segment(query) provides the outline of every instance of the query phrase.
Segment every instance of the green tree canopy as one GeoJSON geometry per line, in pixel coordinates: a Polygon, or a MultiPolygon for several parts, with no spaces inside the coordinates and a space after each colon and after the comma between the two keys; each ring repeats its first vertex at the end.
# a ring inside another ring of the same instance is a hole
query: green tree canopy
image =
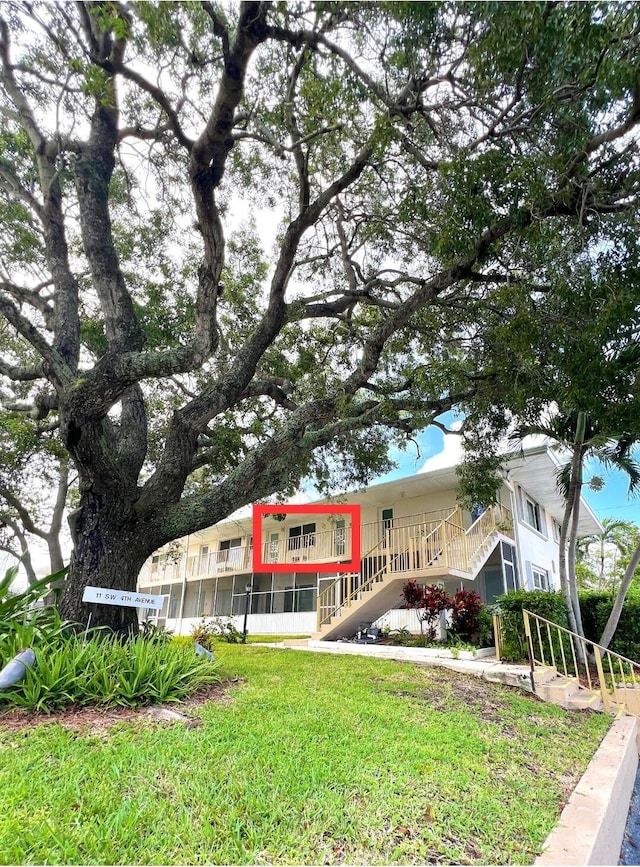
{"type": "MultiPolygon", "coordinates": [[[[604,270],[624,293],[624,273],[637,266],[639,75],[639,8],[634,4],[212,3],[5,3],[0,24],[0,111],[3,117],[0,163],[0,309],[21,349],[4,346],[0,363],[4,391],[28,397],[33,417],[55,425],[79,475],[79,504],[72,521],[74,548],[63,604],[64,615],[87,620],[80,599],[85,583],[130,588],[144,559],[161,544],[220,520],[247,502],[290,490],[311,473],[322,483],[363,481],[386,461],[387,443],[423,428],[445,410],[479,400],[501,414],[501,393],[525,401],[546,334],[537,312],[560,310],[576,294],[588,307],[591,290],[609,300],[604,270]]],[[[106,622],[125,627],[128,612],[101,612],[106,622]]],[[[628,329],[634,334],[636,302],[630,299],[628,329]]]]}

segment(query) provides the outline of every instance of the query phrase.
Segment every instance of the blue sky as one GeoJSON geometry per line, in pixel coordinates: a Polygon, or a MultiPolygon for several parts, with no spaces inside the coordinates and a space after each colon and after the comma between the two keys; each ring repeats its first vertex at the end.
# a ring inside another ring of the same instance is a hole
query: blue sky
{"type": "Polygon", "coordinates": [[[640,499],[638,495],[628,497],[628,481],[625,474],[618,471],[608,470],[601,466],[597,466],[595,462],[590,462],[588,469],[594,474],[601,476],[605,482],[603,490],[596,493],[588,490],[584,490],[584,497],[587,501],[599,519],[610,517],[623,520],[628,520],[640,524],[640,499]]]}
{"type": "MultiPolygon", "coordinates": [[[[632,521],[640,525],[640,495],[628,497],[628,481],[624,473],[607,469],[594,460],[587,463],[586,479],[594,475],[601,476],[605,483],[601,492],[593,492],[585,485],[583,496],[599,519],[609,517],[632,521]]],[[[388,481],[414,474],[419,471],[427,459],[443,452],[445,448],[445,436],[439,429],[432,427],[415,436],[417,446],[410,443],[406,451],[392,449],[391,456],[398,465],[397,469],[379,478],[377,482],[388,481]]],[[[440,419],[449,427],[455,419],[452,413],[448,413],[440,419]]]]}

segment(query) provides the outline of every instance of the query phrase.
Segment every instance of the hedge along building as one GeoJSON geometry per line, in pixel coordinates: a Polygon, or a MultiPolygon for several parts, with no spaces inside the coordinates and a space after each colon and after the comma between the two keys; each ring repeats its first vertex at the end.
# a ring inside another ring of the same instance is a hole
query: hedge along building
{"type": "MultiPolygon", "coordinates": [[[[165,603],[155,620],[178,634],[188,634],[202,616],[230,615],[240,629],[248,609],[247,630],[253,634],[312,634],[320,638],[333,639],[353,634],[362,621],[417,629],[416,613],[401,609],[401,586],[410,578],[421,584],[442,584],[451,594],[461,587],[476,590],[488,604],[501,594],[519,589],[558,590],[559,538],[564,502],[555,485],[559,459],[546,445],[526,449],[508,461],[496,504],[477,514],[464,511],[457,505],[458,481],[454,465],[440,467],[342,496],[339,503],[360,505],[360,569],[354,572],[337,572],[341,565],[352,558],[353,528],[349,514],[279,514],[277,508],[262,520],[260,538],[255,540],[251,514],[243,515],[194,534],[156,552],[140,573],[138,585],[141,591],[165,594],[165,603]],[[259,545],[263,571],[253,571],[254,545],[259,545]],[[322,571],[305,571],[316,564],[322,564],[322,571]]],[[[599,532],[602,526],[583,499],[579,529],[580,535],[599,532]]]]}

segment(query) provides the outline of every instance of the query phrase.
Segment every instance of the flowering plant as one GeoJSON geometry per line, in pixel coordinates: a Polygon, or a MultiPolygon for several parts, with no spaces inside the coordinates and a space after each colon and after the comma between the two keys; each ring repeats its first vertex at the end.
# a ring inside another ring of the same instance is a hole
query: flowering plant
{"type": "Polygon", "coordinates": [[[452,611],[451,616],[453,630],[456,634],[470,636],[478,630],[478,615],[483,606],[483,603],[478,593],[461,589],[454,595],[451,606],[452,611]]]}

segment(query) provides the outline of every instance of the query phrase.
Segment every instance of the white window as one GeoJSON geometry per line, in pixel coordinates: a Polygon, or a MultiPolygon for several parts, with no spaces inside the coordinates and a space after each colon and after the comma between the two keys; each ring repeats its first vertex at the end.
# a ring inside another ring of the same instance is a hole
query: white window
{"type": "Polygon", "coordinates": [[[234,539],[221,540],[219,548],[220,551],[229,551],[232,549],[239,548],[241,547],[242,539],[239,537],[234,539]]]}
{"type": "Polygon", "coordinates": [[[229,539],[221,540],[219,546],[218,563],[230,568],[239,568],[242,560],[243,554],[241,546],[243,540],[239,537],[229,539]]]}
{"type": "Polygon", "coordinates": [[[297,550],[304,548],[314,547],[316,543],[316,522],[289,528],[288,550],[297,550]]]}
{"type": "Polygon", "coordinates": [[[152,573],[157,571],[161,568],[165,568],[167,557],[166,553],[161,554],[152,556],[151,571],[152,573]]]}
{"type": "Polygon", "coordinates": [[[547,591],[549,590],[548,571],[534,565],[531,566],[533,589],[547,591]]]}
{"type": "Polygon", "coordinates": [[[560,540],[561,527],[559,523],[555,520],[552,521],[553,533],[553,538],[555,542],[559,542],[560,540]]]}
{"type": "Polygon", "coordinates": [[[537,502],[525,495],[523,495],[523,519],[525,523],[543,535],[545,534],[544,523],[542,510],[537,502]]]}

